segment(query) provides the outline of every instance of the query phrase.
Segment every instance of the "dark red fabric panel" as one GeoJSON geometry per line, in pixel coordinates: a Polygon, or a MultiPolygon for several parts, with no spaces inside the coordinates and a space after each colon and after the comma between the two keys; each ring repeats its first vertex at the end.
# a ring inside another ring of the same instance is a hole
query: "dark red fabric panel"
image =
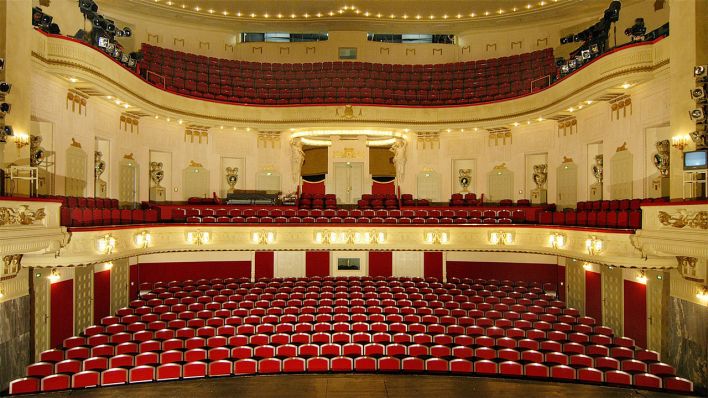
{"type": "Polygon", "coordinates": [[[319,194],[325,195],[326,190],[324,181],[316,182],[315,183],[302,180],[302,193],[319,194]]]}
{"type": "Polygon", "coordinates": [[[392,252],[383,252],[373,251],[369,253],[369,265],[368,263],[369,276],[392,276],[392,252]]]}
{"type": "Polygon", "coordinates": [[[374,181],[372,183],[372,194],[388,194],[392,195],[395,194],[395,186],[394,181],[391,181],[387,183],[381,183],[374,181]]]}
{"type": "Polygon", "coordinates": [[[636,345],[642,347],[646,347],[647,339],[647,308],[646,285],[641,283],[628,280],[624,280],[624,335],[635,339],[636,345]]]}
{"type": "Polygon", "coordinates": [[[138,271],[138,264],[134,264],[129,266],[129,274],[130,284],[129,288],[130,300],[138,299],[139,290],[138,271]]]}
{"type": "Polygon", "coordinates": [[[111,284],[110,282],[111,270],[107,270],[95,273],[94,274],[94,323],[99,324],[101,318],[109,316],[111,311],[111,284]]]}
{"type": "Polygon", "coordinates": [[[558,284],[559,273],[557,264],[520,263],[483,262],[463,261],[447,261],[447,278],[457,277],[460,278],[475,278],[520,281],[546,283],[551,283],[556,287],[558,284]]]}
{"type": "Polygon", "coordinates": [[[229,278],[251,277],[251,261],[216,261],[214,262],[180,262],[158,263],[143,263],[139,264],[139,274],[135,276],[138,278],[140,283],[147,282],[151,282],[194,279],[229,278]]]}
{"type": "Polygon", "coordinates": [[[443,252],[424,252],[424,277],[433,277],[442,280],[443,276],[443,252]]]}
{"type": "Polygon", "coordinates": [[[598,324],[602,322],[602,290],[601,273],[589,271],[585,271],[585,309],[586,315],[595,318],[598,324]]]}
{"type": "Polygon", "coordinates": [[[263,252],[259,251],[255,253],[254,264],[255,271],[254,274],[256,280],[260,278],[274,278],[274,252],[263,252]]]}
{"type": "Polygon", "coordinates": [[[74,335],[73,331],[74,317],[73,311],[74,309],[74,295],[73,288],[74,284],[73,279],[50,284],[50,303],[51,308],[50,313],[50,347],[56,347],[61,345],[64,339],[74,335]]]}
{"type": "Polygon", "coordinates": [[[566,293],[565,270],[565,266],[556,266],[557,282],[558,280],[557,293],[558,299],[565,302],[566,293]]]}
{"type": "Polygon", "coordinates": [[[329,252],[325,251],[315,251],[311,252],[306,252],[306,277],[317,276],[329,276],[330,272],[330,265],[329,252]]]}

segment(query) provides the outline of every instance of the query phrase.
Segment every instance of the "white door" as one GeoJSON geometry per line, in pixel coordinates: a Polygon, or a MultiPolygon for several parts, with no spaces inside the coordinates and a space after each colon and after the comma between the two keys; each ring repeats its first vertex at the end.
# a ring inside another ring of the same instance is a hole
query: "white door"
{"type": "Polygon", "coordinates": [[[557,170],[557,183],[558,195],[557,202],[560,208],[574,208],[577,203],[577,166],[573,163],[562,163],[557,170]]]}
{"type": "Polygon", "coordinates": [[[490,172],[488,178],[488,185],[489,193],[487,198],[489,201],[498,202],[504,199],[514,199],[513,190],[514,173],[504,167],[503,169],[495,169],[490,172]]]}
{"type": "Polygon", "coordinates": [[[345,204],[352,204],[357,202],[361,197],[363,190],[363,186],[364,178],[363,174],[364,166],[361,162],[339,162],[334,163],[335,185],[335,193],[337,197],[337,202],[345,204]]]}
{"type": "Polygon", "coordinates": [[[131,205],[138,202],[138,167],[134,160],[123,159],[119,165],[119,200],[123,206],[127,204],[131,205]]]}

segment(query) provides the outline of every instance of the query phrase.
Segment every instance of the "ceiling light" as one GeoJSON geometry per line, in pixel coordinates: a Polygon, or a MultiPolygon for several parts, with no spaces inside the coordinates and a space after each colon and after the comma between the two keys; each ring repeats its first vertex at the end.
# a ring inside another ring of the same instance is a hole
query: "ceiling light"
{"type": "Polygon", "coordinates": [[[52,269],[50,275],[46,277],[49,279],[50,283],[54,283],[60,280],[60,276],[56,270],[57,269],[52,269]]]}
{"type": "Polygon", "coordinates": [[[532,7],[531,4],[527,4],[526,7],[528,9],[530,9],[532,7]]]}
{"type": "Polygon", "coordinates": [[[648,279],[645,273],[646,272],[642,270],[638,276],[636,278],[638,282],[642,284],[646,284],[648,279]]]}
{"type": "Polygon", "coordinates": [[[283,16],[283,15],[279,13],[278,15],[277,13],[277,17],[279,18],[282,18],[283,16]]]}
{"type": "Polygon", "coordinates": [[[631,84],[629,83],[625,83],[620,86],[624,89],[627,89],[631,87],[631,84]]]}
{"type": "Polygon", "coordinates": [[[592,269],[592,264],[586,262],[586,263],[583,264],[583,269],[586,271],[591,271],[592,269]]]}
{"type": "Polygon", "coordinates": [[[75,77],[71,77],[68,79],[71,83],[75,83],[78,82],[78,79],[74,78],[75,77]]]}
{"type": "Polygon", "coordinates": [[[195,11],[200,11],[201,9],[201,8],[197,6],[197,7],[194,8],[195,11]]]}
{"type": "Polygon", "coordinates": [[[229,14],[228,11],[224,11],[221,13],[225,16],[229,14]]]}
{"type": "Polygon", "coordinates": [[[416,15],[415,19],[416,18],[417,19],[421,19],[421,15],[416,15]]]}
{"type": "Polygon", "coordinates": [[[292,18],[296,18],[296,14],[291,14],[290,17],[292,18]]]}
{"type": "Polygon", "coordinates": [[[363,14],[368,17],[370,14],[368,11],[363,14]]]}
{"type": "Polygon", "coordinates": [[[485,16],[488,16],[490,14],[489,11],[485,11],[484,15],[485,13],[485,16]]]}
{"type": "Polygon", "coordinates": [[[213,15],[214,11],[213,9],[209,9],[208,11],[211,15],[212,13],[213,15]]]}
{"type": "Polygon", "coordinates": [[[458,19],[462,17],[462,15],[461,14],[457,14],[456,17],[457,19],[458,17],[458,19]]]}
{"type": "Polygon", "coordinates": [[[474,13],[470,13],[469,15],[470,17],[474,17],[477,15],[474,13]]]}

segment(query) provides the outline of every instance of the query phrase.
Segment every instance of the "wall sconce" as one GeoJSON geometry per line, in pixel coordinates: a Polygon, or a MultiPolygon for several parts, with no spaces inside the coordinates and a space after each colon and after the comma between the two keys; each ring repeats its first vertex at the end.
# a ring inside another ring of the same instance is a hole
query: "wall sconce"
{"type": "Polygon", "coordinates": [[[691,141],[691,139],[689,135],[685,134],[681,135],[678,135],[671,138],[672,146],[678,150],[682,151],[688,146],[691,141]]]}
{"type": "Polygon", "coordinates": [[[440,231],[429,231],[424,233],[424,242],[427,244],[437,244],[435,245],[445,244],[449,243],[449,236],[448,232],[440,231]]]}
{"type": "Polygon", "coordinates": [[[30,138],[28,134],[22,132],[18,132],[14,134],[14,141],[18,150],[21,149],[26,146],[30,144],[30,138]]]}
{"type": "Polygon", "coordinates": [[[147,231],[142,231],[134,236],[134,240],[136,247],[141,248],[148,248],[152,241],[151,234],[147,231]]]}
{"type": "Polygon", "coordinates": [[[111,262],[107,262],[105,263],[104,264],[104,270],[111,270],[113,267],[113,263],[111,262]]]}
{"type": "Polygon", "coordinates": [[[271,244],[275,242],[275,233],[270,231],[258,231],[252,233],[252,242],[255,244],[271,244]]]}
{"type": "Polygon", "coordinates": [[[97,240],[97,251],[104,254],[108,254],[112,253],[115,248],[116,244],[116,240],[112,236],[111,234],[107,234],[97,240]]]}
{"type": "Polygon", "coordinates": [[[646,284],[648,279],[644,270],[642,270],[638,276],[636,278],[638,282],[642,284],[646,284]]]}
{"type": "Polygon", "coordinates": [[[509,245],[513,243],[513,236],[511,232],[497,231],[499,232],[491,232],[489,235],[489,243],[493,245],[509,245]]]}
{"type": "Polygon", "coordinates": [[[592,255],[596,255],[600,253],[603,249],[603,241],[594,236],[592,236],[586,240],[586,247],[588,254],[592,255]]]}
{"type": "Polygon", "coordinates": [[[592,271],[592,267],[593,268],[591,263],[589,263],[585,262],[583,265],[583,269],[586,271],[592,271]]]}
{"type": "Polygon", "coordinates": [[[378,232],[374,230],[362,233],[357,231],[354,235],[354,243],[373,244],[377,244],[384,243],[385,239],[385,232],[378,232]]]}
{"type": "Polygon", "coordinates": [[[325,231],[319,231],[315,233],[315,242],[319,244],[329,244],[336,243],[337,241],[337,233],[335,232],[331,232],[327,230],[323,230],[325,231]]]}
{"type": "Polygon", "coordinates": [[[561,248],[565,247],[566,243],[566,238],[564,234],[558,233],[554,233],[549,236],[549,244],[555,249],[561,248]]]}
{"type": "Polygon", "coordinates": [[[50,275],[47,276],[47,277],[51,284],[56,282],[59,281],[60,277],[59,273],[55,270],[57,269],[52,269],[50,275]]]}
{"type": "Polygon", "coordinates": [[[699,287],[699,291],[696,295],[696,298],[703,304],[707,304],[708,302],[708,287],[704,286],[703,285],[700,289],[699,287]]]}
{"type": "Polygon", "coordinates": [[[5,297],[5,293],[4,288],[1,284],[0,287],[0,299],[1,299],[5,297]]]}
{"type": "Polygon", "coordinates": [[[186,240],[188,244],[193,245],[197,245],[208,244],[210,240],[210,233],[206,231],[201,231],[193,231],[187,232],[186,236],[186,240]]]}

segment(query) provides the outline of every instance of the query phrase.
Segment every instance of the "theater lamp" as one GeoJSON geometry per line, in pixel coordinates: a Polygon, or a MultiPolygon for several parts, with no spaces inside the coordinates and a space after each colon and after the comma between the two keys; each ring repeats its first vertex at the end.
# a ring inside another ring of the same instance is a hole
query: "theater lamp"
{"type": "Polygon", "coordinates": [[[445,244],[449,243],[449,236],[448,232],[436,230],[434,231],[428,231],[424,233],[424,242],[427,244],[437,244],[435,245],[445,244]]]}
{"type": "Polygon", "coordinates": [[[252,233],[252,242],[255,244],[271,244],[275,242],[275,232],[269,231],[257,231],[252,233]]]}
{"type": "Polygon", "coordinates": [[[116,239],[110,234],[106,234],[97,240],[97,248],[98,252],[104,254],[108,254],[112,253],[116,246],[116,239]]]}
{"type": "Polygon", "coordinates": [[[489,243],[493,245],[509,245],[513,243],[513,236],[511,232],[498,231],[496,232],[490,232],[489,237],[489,243]]]}
{"type": "Polygon", "coordinates": [[[684,134],[683,135],[679,135],[672,137],[672,146],[678,150],[682,151],[688,146],[691,141],[690,135],[684,134]]]}
{"type": "Polygon", "coordinates": [[[210,240],[210,233],[206,231],[202,231],[196,230],[198,231],[190,231],[186,233],[186,242],[191,245],[197,245],[208,244],[210,240]]]}
{"type": "Polygon", "coordinates": [[[354,235],[354,243],[371,244],[377,244],[384,243],[385,239],[385,233],[380,231],[379,232],[372,230],[373,231],[361,232],[356,232],[354,235]]]}
{"type": "Polygon", "coordinates": [[[644,270],[642,270],[637,277],[637,281],[642,284],[646,284],[648,279],[644,270]]]}
{"type": "Polygon", "coordinates": [[[0,286],[0,299],[4,298],[5,294],[4,288],[1,284],[0,286]]]}
{"type": "Polygon", "coordinates": [[[703,304],[704,304],[708,303],[708,287],[704,286],[703,286],[698,290],[700,291],[696,294],[696,298],[703,304]]]}
{"type": "Polygon", "coordinates": [[[583,269],[586,271],[592,271],[593,268],[591,263],[589,263],[585,262],[583,265],[583,269]]]}
{"type": "Polygon", "coordinates": [[[47,276],[47,277],[50,282],[50,283],[54,283],[60,280],[60,276],[56,270],[57,269],[52,269],[50,275],[47,276]]]}
{"type": "Polygon", "coordinates": [[[549,242],[551,246],[555,249],[561,248],[565,247],[566,242],[566,238],[564,234],[558,233],[554,233],[549,236],[549,242]]]}
{"type": "Polygon", "coordinates": [[[592,236],[586,240],[586,249],[589,255],[596,255],[600,253],[603,249],[604,247],[603,241],[594,236],[592,236]]]}
{"type": "Polygon", "coordinates": [[[152,240],[151,234],[147,231],[142,231],[134,236],[134,240],[136,247],[141,248],[148,248],[152,240]]]}

